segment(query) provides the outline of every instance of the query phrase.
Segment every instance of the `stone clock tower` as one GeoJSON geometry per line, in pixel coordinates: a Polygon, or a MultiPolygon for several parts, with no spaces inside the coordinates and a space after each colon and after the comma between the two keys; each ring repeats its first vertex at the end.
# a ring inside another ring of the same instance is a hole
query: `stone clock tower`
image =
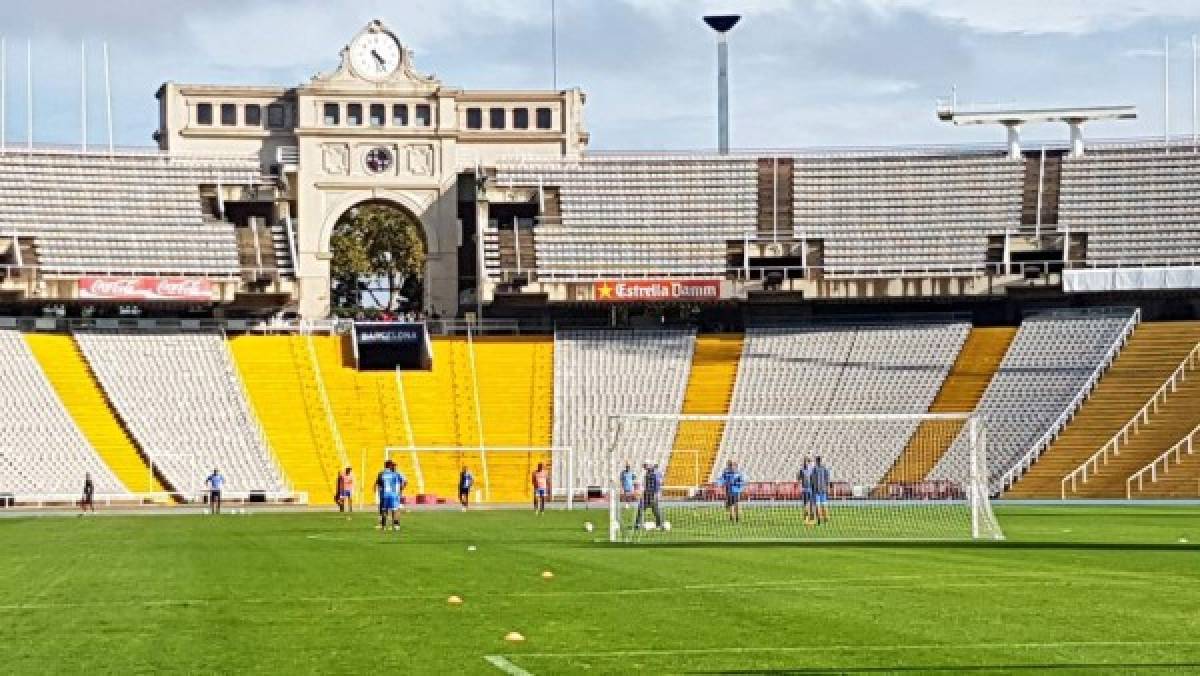
{"type": "Polygon", "coordinates": [[[428,251],[424,308],[448,318],[458,314],[461,278],[475,277],[475,270],[459,270],[459,247],[477,247],[472,234],[464,232],[459,202],[465,197],[458,188],[460,175],[488,169],[500,157],[579,155],[588,141],[582,120],[583,94],[578,88],[556,91],[464,90],[448,86],[414,68],[412,53],[384,23],[375,19],[358,32],[341,51],[338,67],[297,87],[253,87],[165,84],[159,94],[162,113],[158,142],[166,151],[259,153],[266,173],[280,174],[287,194],[278,217],[288,219],[294,233],[295,305],[305,318],[322,318],[330,314],[330,240],[335,224],[348,211],[364,203],[381,202],[406,210],[421,224],[428,251]],[[235,113],[247,105],[282,108],[285,112],[252,125],[235,113]],[[235,107],[234,124],[226,124],[225,108],[235,107]]]}

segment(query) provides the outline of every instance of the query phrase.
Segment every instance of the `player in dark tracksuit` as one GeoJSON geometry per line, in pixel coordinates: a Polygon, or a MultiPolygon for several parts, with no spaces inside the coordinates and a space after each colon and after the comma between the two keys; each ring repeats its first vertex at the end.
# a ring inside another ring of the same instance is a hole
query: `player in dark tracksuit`
{"type": "Polygon", "coordinates": [[[90,474],[85,474],[85,480],[83,488],[83,494],[79,504],[82,512],[90,511],[95,512],[94,499],[94,484],[90,474]]]}
{"type": "Polygon", "coordinates": [[[636,513],[634,529],[641,529],[643,525],[644,513],[647,508],[653,512],[658,527],[663,527],[664,521],[659,504],[659,500],[661,496],[663,476],[656,466],[652,466],[648,461],[644,466],[645,472],[642,496],[636,513]]]}

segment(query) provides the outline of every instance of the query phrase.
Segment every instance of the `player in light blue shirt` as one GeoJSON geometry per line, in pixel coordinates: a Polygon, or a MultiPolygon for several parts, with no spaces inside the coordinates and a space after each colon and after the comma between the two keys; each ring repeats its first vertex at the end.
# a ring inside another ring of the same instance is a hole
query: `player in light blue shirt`
{"type": "Polygon", "coordinates": [[[220,514],[222,498],[222,491],[225,479],[215,467],[212,474],[207,477],[205,484],[209,489],[209,493],[210,511],[215,514],[220,514]]]}
{"type": "Polygon", "coordinates": [[[378,496],[380,519],[380,530],[386,530],[388,517],[390,516],[393,531],[399,531],[398,512],[401,494],[407,484],[405,476],[395,470],[395,463],[389,459],[385,464],[385,468],[377,475],[375,486],[378,496]]]}
{"type": "Polygon", "coordinates": [[[740,497],[746,485],[745,476],[738,470],[736,461],[730,460],[718,480],[718,484],[724,487],[726,491],[725,502],[730,520],[736,523],[740,521],[740,497]]]}
{"type": "Polygon", "coordinates": [[[622,500],[632,502],[635,498],[635,474],[627,463],[624,469],[620,474],[620,478],[622,490],[622,500]]]}

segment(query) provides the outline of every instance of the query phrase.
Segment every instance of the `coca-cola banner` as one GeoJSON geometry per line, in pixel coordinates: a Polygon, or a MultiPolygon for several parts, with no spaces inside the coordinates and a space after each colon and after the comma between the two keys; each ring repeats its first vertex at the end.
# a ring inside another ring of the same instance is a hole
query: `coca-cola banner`
{"type": "Polygon", "coordinates": [[[79,280],[79,295],[80,299],[139,300],[212,301],[213,284],[210,280],[172,277],[84,277],[79,280]]]}
{"type": "Polygon", "coordinates": [[[594,300],[604,302],[680,302],[715,301],[720,299],[721,285],[720,280],[616,280],[596,282],[593,286],[594,300]]]}

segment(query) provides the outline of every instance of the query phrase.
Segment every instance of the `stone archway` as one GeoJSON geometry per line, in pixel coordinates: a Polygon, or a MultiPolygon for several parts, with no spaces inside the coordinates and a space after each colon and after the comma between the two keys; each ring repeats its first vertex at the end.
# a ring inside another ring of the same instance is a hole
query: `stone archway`
{"type": "Polygon", "coordinates": [[[346,208],[329,224],[327,233],[323,233],[322,242],[330,261],[330,300],[333,313],[348,316],[373,316],[377,313],[393,313],[404,310],[425,310],[427,299],[424,286],[429,248],[426,229],[418,216],[409,208],[392,200],[368,198],[361,200],[346,208]]]}

